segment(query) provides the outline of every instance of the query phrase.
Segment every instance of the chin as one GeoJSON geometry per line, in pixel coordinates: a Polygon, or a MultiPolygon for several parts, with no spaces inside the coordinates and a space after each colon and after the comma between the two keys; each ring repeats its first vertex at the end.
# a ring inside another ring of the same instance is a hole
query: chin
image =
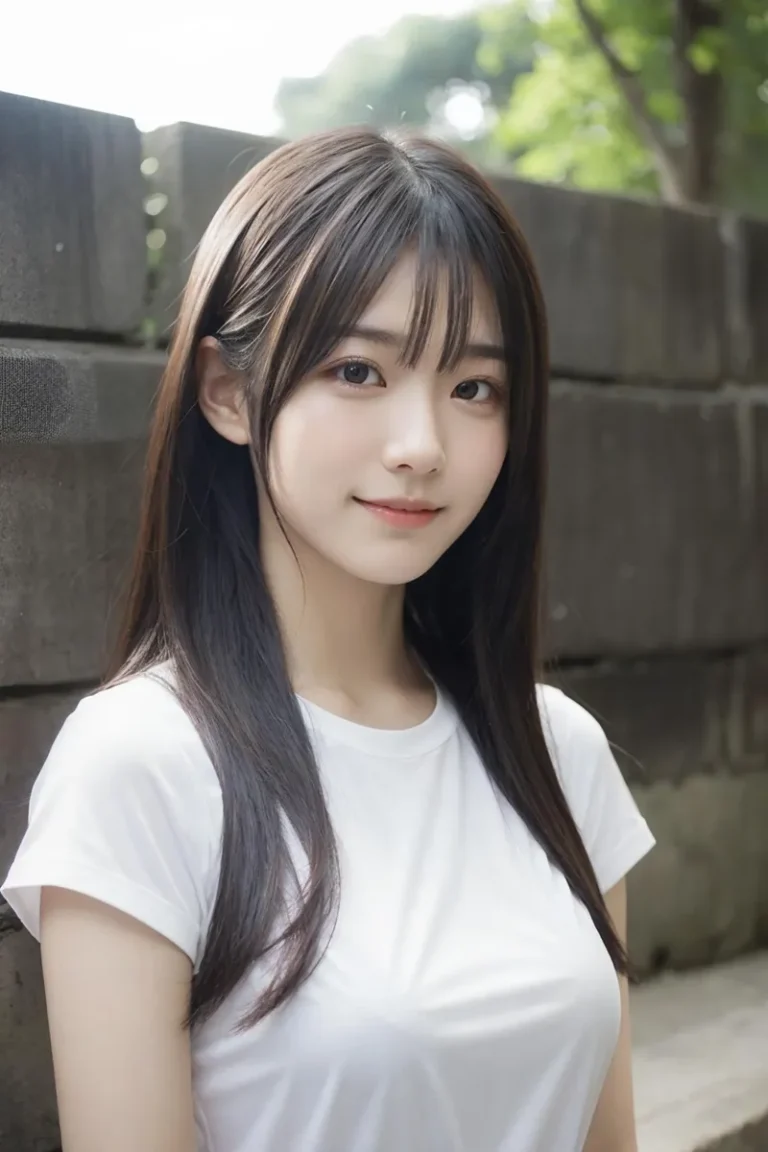
{"type": "Polygon", "coordinates": [[[344,568],[351,575],[366,582],[386,586],[403,586],[423,576],[439,560],[439,555],[425,557],[420,561],[414,557],[387,560],[381,559],[375,562],[362,562],[358,564],[345,564],[344,568]]]}

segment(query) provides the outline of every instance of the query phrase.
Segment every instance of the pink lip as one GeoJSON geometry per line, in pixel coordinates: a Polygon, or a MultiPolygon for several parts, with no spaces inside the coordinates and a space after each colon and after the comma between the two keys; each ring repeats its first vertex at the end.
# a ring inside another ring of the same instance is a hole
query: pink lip
{"type": "Polygon", "coordinates": [[[356,502],[391,525],[396,527],[415,528],[425,526],[433,521],[441,509],[430,503],[419,501],[411,501],[402,499],[382,501],[367,501],[356,498],[356,502]]]}

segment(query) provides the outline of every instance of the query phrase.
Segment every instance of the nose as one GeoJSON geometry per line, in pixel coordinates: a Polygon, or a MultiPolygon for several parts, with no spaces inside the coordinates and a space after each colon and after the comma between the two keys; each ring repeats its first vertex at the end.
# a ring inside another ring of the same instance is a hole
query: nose
{"type": "Polygon", "coordinates": [[[412,392],[406,397],[402,397],[402,404],[394,405],[390,415],[387,439],[384,447],[383,460],[385,467],[391,471],[410,471],[423,475],[440,472],[445,463],[445,450],[433,399],[427,395],[418,396],[412,392]]]}

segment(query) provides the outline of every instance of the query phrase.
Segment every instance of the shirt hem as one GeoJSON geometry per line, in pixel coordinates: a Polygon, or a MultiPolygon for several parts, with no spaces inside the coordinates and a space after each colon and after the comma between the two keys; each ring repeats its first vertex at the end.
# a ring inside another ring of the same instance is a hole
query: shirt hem
{"type": "Polygon", "coordinates": [[[647,824],[644,820],[625,837],[596,872],[601,892],[605,894],[625,877],[655,846],[656,840],[647,824]]]}
{"type": "Polygon", "coordinates": [[[85,865],[57,863],[54,870],[49,867],[43,869],[26,863],[12,868],[0,892],[24,926],[36,940],[40,940],[40,895],[42,887],[56,887],[72,891],[99,901],[137,920],[172,942],[195,964],[197,957],[198,931],[177,909],[148,890],[119,876],[101,871],[97,872],[85,865]]]}

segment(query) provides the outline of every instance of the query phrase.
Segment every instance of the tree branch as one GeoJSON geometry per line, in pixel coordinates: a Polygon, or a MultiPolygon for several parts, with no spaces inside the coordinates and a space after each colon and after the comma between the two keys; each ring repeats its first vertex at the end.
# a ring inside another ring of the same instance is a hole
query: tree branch
{"type": "Polygon", "coordinates": [[[721,27],[722,13],[720,5],[706,0],[677,0],[673,45],[678,87],[682,100],[686,144],[684,170],[685,191],[690,199],[705,203],[714,201],[717,192],[719,151],[723,112],[723,78],[719,67],[700,73],[689,59],[689,50],[702,32],[717,30],[721,27]]]}
{"type": "Polygon", "coordinates": [[[664,197],[674,202],[680,202],[685,198],[682,185],[680,165],[677,155],[665,138],[662,126],[649,110],[645,94],[637,74],[623,63],[609,42],[603,25],[585,0],[574,0],[576,8],[589,38],[608,64],[613,78],[626,100],[638,128],[655,159],[664,197]]]}

